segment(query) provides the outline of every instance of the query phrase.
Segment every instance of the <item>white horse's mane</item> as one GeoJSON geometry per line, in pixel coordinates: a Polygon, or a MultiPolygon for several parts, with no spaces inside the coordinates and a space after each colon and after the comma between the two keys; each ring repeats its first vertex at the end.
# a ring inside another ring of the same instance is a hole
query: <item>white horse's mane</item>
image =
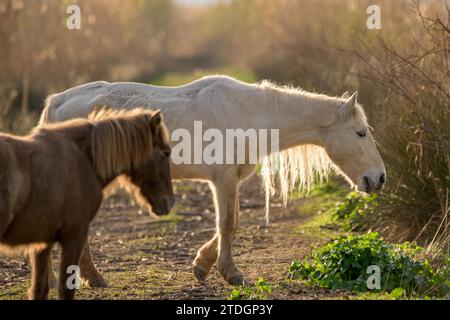
{"type": "MultiPolygon", "coordinates": [[[[285,93],[295,95],[300,95],[304,97],[307,97],[318,100],[333,99],[342,103],[346,101],[348,97],[334,97],[324,94],[309,92],[297,87],[290,85],[279,85],[274,82],[267,80],[262,80],[259,86],[270,92],[275,96],[279,93],[285,93]]],[[[365,126],[369,126],[363,107],[358,103],[355,104],[353,116],[356,122],[365,126]]],[[[344,95],[348,94],[347,91],[344,95]]],[[[276,100],[276,96],[274,99],[276,100]]]]}
{"type": "MultiPolygon", "coordinates": [[[[266,200],[266,223],[269,224],[269,216],[270,198],[275,195],[276,190],[275,186],[277,178],[279,183],[280,195],[284,205],[286,205],[292,192],[296,189],[308,192],[315,183],[324,181],[328,176],[332,170],[339,171],[329,158],[323,147],[311,144],[307,144],[290,148],[267,156],[262,159],[262,179],[266,200]]],[[[260,86],[265,89],[273,95],[273,99],[275,104],[277,103],[277,95],[280,93],[285,93],[307,97],[315,99],[335,99],[345,103],[346,98],[339,97],[332,97],[322,94],[311,93],[292,86],[279,86],[269,80],[265,80],[261,82],[260,86]]],[[[353,116],[356,122],[368,128],[367,119],[362,106],[356,103],[353,112],[353,116]]]]}

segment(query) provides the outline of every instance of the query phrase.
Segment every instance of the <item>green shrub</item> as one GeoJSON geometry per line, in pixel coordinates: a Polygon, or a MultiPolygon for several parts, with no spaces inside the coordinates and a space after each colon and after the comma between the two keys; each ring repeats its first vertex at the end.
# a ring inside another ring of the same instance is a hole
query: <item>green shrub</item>
{"type": "Polygon", "coordinates": [[[255,285],[256,286],[241,286],[238,288],[232,290],[227,300],[264,300],[267,298],[267,294],[271,294],[272,290],[271,286],[266,283],[264,279],[260,277],[255,285]]]}
{"type": "Polygon", "coordinates": [[[308,284],[331,289],[341,289],[360,292],[369,290],[367,286],[367,279],[371,275],[367,273],[367,268],[372,265],[377,265],[380,269],[380,278],[381,286],[380,291],[390,292],[396,296],[405,294],[412,295],[444,295],[450,292],[449,288],[450,282],[450,265],[448,260],[445,266],[435,271],[426,260],[419,260],[416,255],[423,249],[415,245],[408,243],[397,245],[386,242],[376,233],[369,233],[362,236],[340,237],[318,250],[312,257],[303,261],[294,261],[289,268],[289,278],[305,280],[308,284]]]}
{"type": "Polygon", "coordinates": [[[373,214],[375,209],[377,205],[377,195],[375,194],[363,196],[356,192],[350,192],[344,199],[344,200],[337,203],[335,207],[331,208],[330,211],[332,212],[333,218],[342,222],[342,226],[344,230],[360,230],[365,228],[361,219],[367,215],[373,214]]]}

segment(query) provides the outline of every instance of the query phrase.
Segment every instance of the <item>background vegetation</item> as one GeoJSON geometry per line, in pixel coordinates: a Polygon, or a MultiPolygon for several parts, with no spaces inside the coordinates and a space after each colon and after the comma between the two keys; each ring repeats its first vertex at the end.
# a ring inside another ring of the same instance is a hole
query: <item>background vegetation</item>
{"type": "Polygon", "coordinates": [[[159,84],[182,84],[209,73],[224,73],[249,81],[267,78],[286,84],[300,86],[305,89],[335,95],[358,89],[361,101],[366,108],[387,167],[388,179],[385,191],[377,200],[376,211],[364,215],[358,213],[358,223],[379,231],[387,239],[401,241],[418,241],[431,252],[449,252],[450,244],[449,194],[450,182],[450,77],[449,58],[450,50],[449,9],[442,0],[429,1],[301,0],[248,0],[212,1],[207,5],[188,5],[168,0],[27,1],[23,0],[0,0],[0,130],[24,133],[35,123],[46,95],[86,82],[95,80],[120,81],[135,81],[159,84]],[[67,6],[76,2],[82,9],[82,29],[70,31],[66,28],[67,6]],[[367,6],[374,3],[381,7],[382,30],[370,30],[366,28],[367,6]]]}

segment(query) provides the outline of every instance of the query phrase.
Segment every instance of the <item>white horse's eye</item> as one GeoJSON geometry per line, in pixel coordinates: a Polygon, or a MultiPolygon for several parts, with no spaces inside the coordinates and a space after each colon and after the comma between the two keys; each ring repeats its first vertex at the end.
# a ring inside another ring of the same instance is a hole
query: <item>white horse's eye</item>
{"type": "Polygon", "coordinates": [[[363,130],[359,131],[356,132],[359,137],[365,137],[366,136],[366,132],[363,130]]]}

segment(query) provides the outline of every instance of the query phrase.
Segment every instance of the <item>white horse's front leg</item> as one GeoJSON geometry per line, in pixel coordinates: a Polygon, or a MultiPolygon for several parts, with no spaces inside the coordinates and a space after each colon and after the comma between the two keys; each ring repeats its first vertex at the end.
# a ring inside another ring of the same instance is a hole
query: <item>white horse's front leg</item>
{"type": "Polygon", "coordinates": [[[199,280],[204,280],[210,269],[217,258],[217,267],[220,274],[231,284],[241,284],[246,282],[243,272],[239,270],[235,264],[232,254],[232,243],[238,222],[238,192],[239,178],[233,175],[224,177],[214,182],[214,191],[217,216],[217,230],[215,236],[201,248],[194,262],[194,270],[195,274],[199,280]]]}
{"type": "Polygon", "coordinates": [[[212,239],[211,239],[200,248],[195,259],[193,263],[194,267],[194,273],[198,280],[201,282],[205,281],[208,274],[209,274],[210,270],[217,260],[218,254],[218,241],[219,235],[217,231],[216,232],[212,239]]]}
{"type": "Polygon", "coordinates": [[[217,192],[217,198],[219,210],[218,225],[218,250],[217,269],[222,276],[229,284],[236,285],[249,284],[243,273],[235,264],[232,254],[232,244],[237,227],[239,213],[237,204],[239,197],[238,193],[239,179],[235,180],[221,186],[222,192],[217,192]]]}

